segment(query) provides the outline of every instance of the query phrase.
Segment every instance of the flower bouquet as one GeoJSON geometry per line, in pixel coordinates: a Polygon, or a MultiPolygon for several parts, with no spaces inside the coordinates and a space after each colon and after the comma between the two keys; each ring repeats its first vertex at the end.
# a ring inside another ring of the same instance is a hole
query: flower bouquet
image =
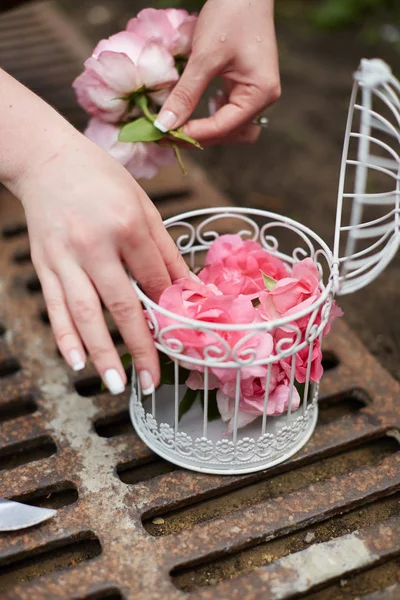
{"type": "Polygon", "coordinates": [[[193,34],[197,16],[188,14],[185,10],[172,9],[158,10],[149,8],[142,11],[128,22],[126,30],[100,41],[84,65],[84,71],[73,84],[78,101],[84,110],[92,117],[85,132],[86,136],[112,155],[136,178],[153,178],[160,167],[170,165],[175,155],[183,171],[184,167],[177,143],[183,142],[201,148],[195,140],[185,135],[181,128],[164,133],[154,126],[159,111],[184,69],[191,51],[193,34]]]}

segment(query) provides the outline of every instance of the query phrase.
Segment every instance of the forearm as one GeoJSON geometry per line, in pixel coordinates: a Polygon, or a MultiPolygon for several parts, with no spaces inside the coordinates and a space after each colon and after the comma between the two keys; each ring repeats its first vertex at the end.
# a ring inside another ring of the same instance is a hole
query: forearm
{"type": "Polygon", "coordinates": [[[23,180],[57,155],[67,141],[73,136],[79,134],[67,121],[52,108],[37,96],[5,72],[0,69],[0,182],[4,183],[14,194],[19,195],[20,185],[23,180]]]}

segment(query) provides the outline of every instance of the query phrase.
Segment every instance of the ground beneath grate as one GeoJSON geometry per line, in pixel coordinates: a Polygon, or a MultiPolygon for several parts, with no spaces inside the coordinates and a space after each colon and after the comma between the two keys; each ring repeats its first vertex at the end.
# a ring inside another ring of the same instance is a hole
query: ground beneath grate
{"type": "MultiPolygon", "coordinates": [[[[31,265],[26,231],[20,206],[4,189],[0,193],[0,495],[58,509],[55,519],[23,533],[0,535],[0,595],[3,600],[60,599],[192,600],[239,599],[379,600],[400,598],[400,426],[397,405],[400,387],[376,362],[342,321],[338,324],[325,349],[326,376],[323,385],[319,423],[313,438],[297,456],[269,472],[239,477],[207,476],[184,471],[154,456],[138,439],[129,423],[126,394],[116,398],[100,391],[99,380],[90,365],[77,379],[66,368],[56,351],[37,279],[31,265]]],[[[0,58],[26,82],[49,99],[79,125],[83,118],[68,91],[68,78],[78,71],[85,43],[75,38],[66,21],[45,4],[28,7],[0,19],[0,33],[13,29],[20,32],[16,54],[14,35],[0,35],[0,58]],[[66,72],[53,82],[45,75],[49,62],[66,61],[66,72]]],[[[165,217],[199,206],[230,205],[194,164],[186,180],[173,170],[163,173],[146,187],[165,217]]],[[[117,333],[109,323],[118,347],[122,349],[117,333]]]]}

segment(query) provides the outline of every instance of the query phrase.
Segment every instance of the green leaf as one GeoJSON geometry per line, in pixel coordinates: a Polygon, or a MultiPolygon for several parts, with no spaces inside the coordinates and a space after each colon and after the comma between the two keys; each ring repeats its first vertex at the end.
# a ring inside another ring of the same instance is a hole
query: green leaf
{"type": "Polygon", "coordinates": [[[193,390],[188,387],[179,405],[179,411],[178,416],[179,420],[190,410],[199,394],[199,390],[193,390]]]}
{"type": "Polygon", "coordinates": [[[132,356],[128,353],[126,353],[120,357],[122,364],[124,368],[125,369],[130,367],[132,363],[132,356]]]}
{"type": "MultiPolygon", "coordinates": [[[[208,395],[208,412],[207,416],[209,422],[217,420],[221,417],[218,407],[217,400],[217,389],[212,389],[214,390],[209,390],[208,395]]],[[[203,411],[204,409],[204,395],[202,397],[203,411]]]]}
{"type": "Polygon", "coordinates": [[[153,142],[161,140],[166,135],[160,131],[145,117],[142,117],[123,126],[120,130],[118,138],[120,142],[134,143],[139,142],[153,142]]]}
{"type": "Polygon", "coordinates": [[[170,130],[167,135],[170,135],[178,139],[186,142],[192,145],[193,145],[199,149],[203,149],[202,147],[196,140],[185,134],[184,135],[183,131],[180,129],[176,130],[170,130]]]}
{"type": "Polygon", "coordinates": [[[273,290],[277,283],[277,280],[267,275],[263,272],[261,270],[261,272],[265,286],[269,291],[273,290]]]}
{"type": "MultiPolygon", "coordinates": [[[[166,385],[174,385],[175,379],[175,364],[173,360],[163,353],[159,352],[158,355],[159,355],[160,371],[161,372],[160,383],[166,385]]],[[[179,373],[178,375],[180,384],[184,384],[189,376],[190,375],[190,371],[179,366],[179,373]]]]}

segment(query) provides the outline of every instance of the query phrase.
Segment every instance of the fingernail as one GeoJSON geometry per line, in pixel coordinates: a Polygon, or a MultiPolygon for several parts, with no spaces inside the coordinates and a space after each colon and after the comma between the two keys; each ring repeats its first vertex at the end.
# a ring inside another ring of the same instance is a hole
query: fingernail
{"type": "Polygon", "coordinates": [[[79,350],[75,349],[73,349],[72,351],[71,349],[69,356],[70,360],[70,364],[73,370],[76,371],[80,371],[84,369],[85,367],[85,362],[84,358],[79,350]]]}
{"type": "Polygon", "coordinates": [[[199,283],[202,283],[202,281],[194,272],[190,271],[189,273],[189,277],[193,280],[199,283]]]}
{"type": "Polygon", "coordinates": [[[153,382],[152,375],[146,370],[144,370],[139,373],[139,379],[142,392],[142,394],[146,396],[151,394],[155,391],[155,387],[153,382]]]}
{"type": "Polygon", "coordinates": [[[125,386],[119,373],[116,369],[108,369],[104,375],[104,380],[106,385],[111,393],[111,394],[116,395],[121,393],[125,390],[125,386]]]}
{"type": "Polygon", "coordinates": [[[158,116],[158,117],[154,123],[154,126],[162,132],[165,133],[169,131],[174,129],[177,122],[177,116],[172,111],[168,110],[163,110],[158,116]]]}

